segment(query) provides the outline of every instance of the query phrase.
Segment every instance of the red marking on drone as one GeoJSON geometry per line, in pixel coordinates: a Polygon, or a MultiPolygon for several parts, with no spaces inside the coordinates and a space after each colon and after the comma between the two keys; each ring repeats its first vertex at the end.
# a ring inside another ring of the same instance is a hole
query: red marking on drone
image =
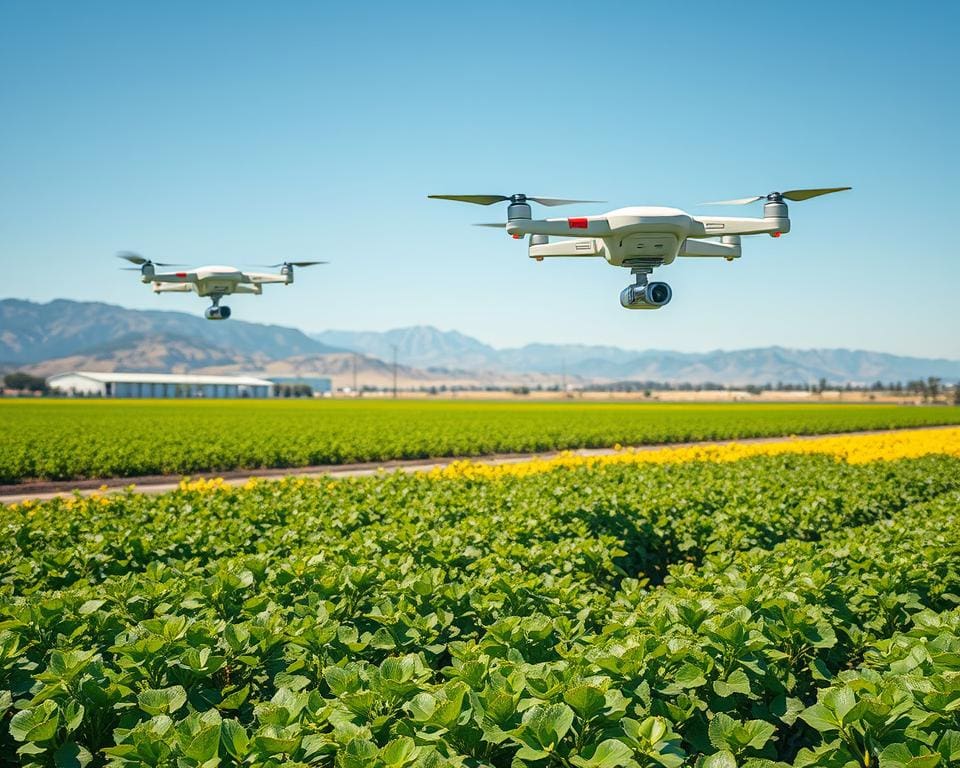
{"type": "Polygon", "coordinates": [[[522,238],[522,235],[520,234],[513,234],[512,237],[513,239],[518,240],[522,238]]]}
{"type": "Polygon", "coordinates": [[[175,272],[175,276],[179,278],[186,278],[188,273],[184,272],[177,272],[176,274],[175,272]]]}
{"type": "Polygon", "coordinates": [[[588,228],[588,218],[568,218],[568,228],[580,228],[584,229],[588,228]]]}
{"type": "Polygon", "coordinates": [[[780,237],[782,233],[778,231],[771,233],[771,236],[775,238],[779,238],[780,237]]]}

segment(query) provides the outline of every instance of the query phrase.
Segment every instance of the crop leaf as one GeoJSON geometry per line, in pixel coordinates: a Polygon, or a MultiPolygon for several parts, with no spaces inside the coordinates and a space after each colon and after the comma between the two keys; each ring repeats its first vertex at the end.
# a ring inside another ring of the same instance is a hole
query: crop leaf
{"type": "Polygon", "coordinates": [[[585,747],[581,753],[570,758],[570,763],[579,768],[618,768],[630,764],[634,751],[618,739],[607,739],[598,744],[585,747]]]}
{"type": "Polygon", "coordinates": [[[723,750],[705,758],[701,764],[701,768],[737,768],[737,762],[733,754],[727,750],[723,750]]]}
{"type": "Polygon", "coordinates": [[[148,689],[141,692],[137,698],[137,703],[142,710],[151,716],[170,714],[178,710],[186,703],[187,697],[185,689],[179,685],[163,689],[148,689]]]}
{"type": "Polygon", "coordinates": [[[36,707],[20,711],[11,718],[10,725],[10,733],[17,741],[26,742],[45,742],[55,737],[59,724],[59,708],[56,702],[48,699],[36,707]]]}
{"type": "Polygon", "coordinates": [[[55,768],[84,768],[93,760],[93,756],[84,746],[71,742],[66,742],[57,749],[54,753],[54,762],[55,768]]]}

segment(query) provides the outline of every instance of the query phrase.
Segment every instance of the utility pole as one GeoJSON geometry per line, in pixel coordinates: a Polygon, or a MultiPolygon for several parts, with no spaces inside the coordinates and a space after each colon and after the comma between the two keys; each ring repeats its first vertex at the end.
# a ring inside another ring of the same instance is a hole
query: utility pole
{"type": "Polygon", "coordinates": [[[393,353],[393,398],[396,399],[397,395],[397,345],[393,343],[392,347],[393,353]]]}
{"type": "Polygon", "coordinates": [[[565,359],[562,359],[562,390],[565,395],[567,391],[567,385],[566,372],[565,359]]]}
{"type": "Polygon", "coordinates": [[[357,355],[355,352],[352,357],[353,386],[354,397],[358,397],[359,393],[357,387],[357,355]]]}

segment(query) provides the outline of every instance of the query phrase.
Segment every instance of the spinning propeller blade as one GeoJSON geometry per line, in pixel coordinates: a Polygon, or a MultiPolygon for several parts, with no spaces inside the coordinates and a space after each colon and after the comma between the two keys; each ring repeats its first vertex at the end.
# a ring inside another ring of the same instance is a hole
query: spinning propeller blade
{"type": "Polygon", "coordinates": [[[129,252],[128,251],[116,253],[117,257],[128,261],[139,266],[150,264],[163,267],[174,266],[185,266],[185,265],[177,263],[154,262],[134,252],[129,252]]]}
{"type": "Polygon", "coordinates": [[[522,194],[516,194],[511,196],[499,195],[428,195],[428,199],[437,199],[458,201],[482,205],[489,205],[499,202],[507,202],[522,203],[528,201],[533,201],[549,207],[578,203],[599,203],[605,201],[553,198],[529,196],[522,194]]]}
{"type": "Polygon", "coordinates": [[[801,201],[819,196],[852,189],[852,187],[838,187],[836,188],[823,188],[790,190],[783,192],[774,192],[764,195],[737,199],[717,201],[703,203],[703,205],[747,205],[765,199],[770,199],[781,198],[793,201],[801,201]]]}
{"type": "Polygon", "coordinates": [[[819,196],[852,189],[852,187],[839,187],[837,188],[830,188],[808,189],[792,190],[782,193],[782,196],[793,201],[800,201],[819,196]]]}
{"type": "Polygon", "coordinates": [[[141,265],[148,263],[149,260],[133,252],[128,252],[118,252],[116,255],[117,257],[128,261],[134,264],[141,265]]]}
{"type": "Polygon", "coordinates": [[[505,228],[507,223],[475,223],[474,226],[480,227],[499,228],[505,228]]]}
{"type": "Polygon", "coordinates": [[[267,268],[277,268],[285,266],[301,267],[305,267],[313,265],[329,264],[331,262],[325,261],[294,261],[292,262],[284,262],[273,264],[262,264],[250,265],[253,266],[267,268]]]}
{"type": "Polygon", "coordinates": [[[466,202],[481,205],[490,205],[495,203],[509,200],[511,198],[501,195],[428,195],[428,199],[439,199],[466,202]]]}
{"type": "Polygon", "coordinates": [[[526,199],[536,201],[542,205],[551,207],[571,204],[594,203],[601,203],[606,201],[591,200],[573,199],[547,198],[542,197],[529,197],[526,199]]]}

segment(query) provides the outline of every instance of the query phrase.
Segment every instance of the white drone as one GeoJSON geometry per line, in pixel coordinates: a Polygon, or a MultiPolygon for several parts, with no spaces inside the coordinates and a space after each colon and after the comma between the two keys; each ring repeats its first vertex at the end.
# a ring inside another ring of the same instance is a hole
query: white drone
{"type": "Polygon", "coordinates": [[[679,209],[666,207],[626,207],[595,216],[533,220],[529,203],[533,201],[546,206],[599,202],[527,196],[523,194],[505,195],[428,195],[432,199],[443,199],[486,205],[509,201],[506,224],[481,224],[477,226],[504,227],[515,240],[529,234],[529,257],[540,261],[548,257],[603,257],[611,265],[630,269],[637,282],[621,291],[620,302],[626,309],[657,309],[669,303],[672,297],[672,288],[665,282],[647,282],[654,268],[671,263],[678,257],[720,257],[731,261],[741,256],[741,235],[769,234],[775,238],[790,231],[790,221],[785,200],[800,201],[831,193],[847,190],[852,187],[839,187],[775,192],[760,196],[709,203],[715,205],[745,205],[765,199],[763,218],[693,216],[679,209]],[[550,235],[566,238],[554,243],[549,242],[550,235]]]}
{"type": "Polygon", "coordinates": [[[195,292],[198,296],[211,298],[212,304],[205,312],[207,320],[227,320],[231,315],[230,307],[219,305],[223,296],[234,294],[262,294],[262,285],[276,283],[288,285],[294,282],[294,268],[329,263],[322,261],[295,261],[263,266],[280,269],[280,273],[261,273],[244,271],[232,266],[211,265],[194,268],[188,271],[158,272],[155,267],[174,267],[179,265],[152,261],[132,252],[120,252],[117,256],[138,266],[126,269],[140,271],[142,283],[152,283],[154,293],[175,292],[195,292]]]}

